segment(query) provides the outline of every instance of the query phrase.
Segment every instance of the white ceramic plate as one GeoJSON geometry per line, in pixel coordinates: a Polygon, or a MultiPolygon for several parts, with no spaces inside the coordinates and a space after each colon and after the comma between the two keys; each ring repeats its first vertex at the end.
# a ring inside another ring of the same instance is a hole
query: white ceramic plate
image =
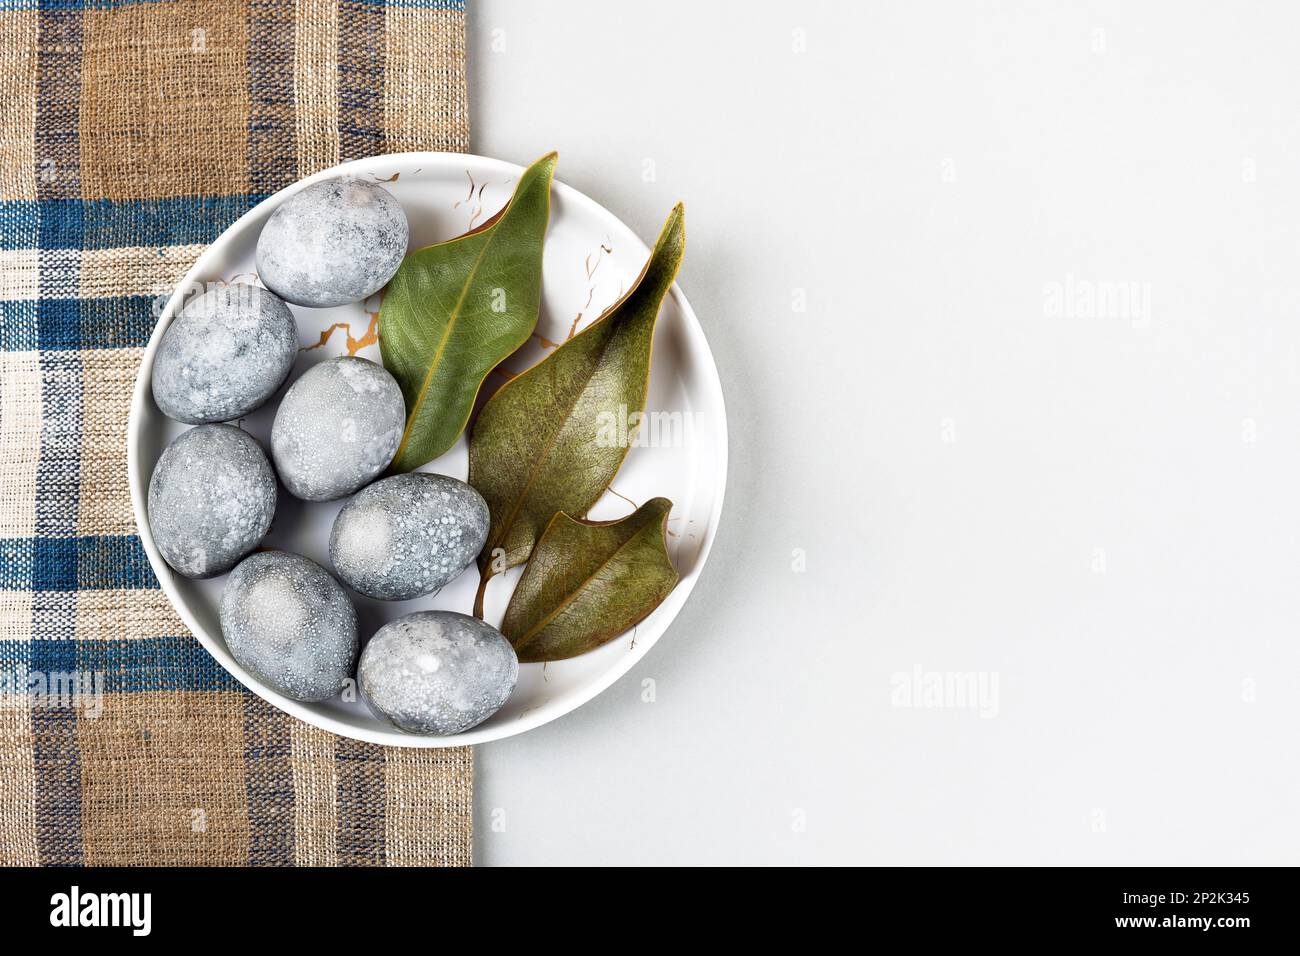
{"type": "MultiPolygon", "coordinates": [[[[198,259],[166,305],[144,355],[132,401],[128,431],[129,480],[137,524],[153,570],[180,617],[214,657],[243,684],[285,712],[340,735],[395,746],[450,746],[479,743],[522,733],[561,716],[593,698],[631,668],[665,632],[693,589],[712,545],[721,509],[726,478],[727,436],[723,398],[715,364],[698,321],[680,289],[674,285],[657,323],[646,422],[612,488],[589,513],[593,519],[616,519],[657,494],[672,499],[669,549],[682,579],[669,598],[633,631],[582,657],[546,665],[523,664],[515,691],[499,713],[466,733],[445,737],[408,736],[375,717],[360,701],[295,702],[266,687],[237,664],[226,649],[218,622],[219,599],[226,576],[196,582],[175,574],[161,558],[149,530],[146,509],[148,479],[163,448],[187,427],[164,416],[153,401],[149,381],[160,338],[178,309],[208,283],[255,282],[254,251],[262,225],[280,203],[306,185],[345,173],[380,181],[402,204],[411,224],[411,249],[447,240],[486,220],[507,202],[522,168],[502,161],[462,154],[410,153],[359,160],[316,174],[268,198],[234,223],[198,259]]],[[[556,182],[544,257],[543,299],[537,335],[503,365],[517,373],[544,357],[553,346],[598,317],[639,273],[648,255],[648,246],[607,210],[575,190],[556,182]]],[[[378,344],[365,344],[376,300],[327,310],[293,307],[303,347],[289,382],[316,361],[349,352],[381,362],[378,344]]],[[[305,503],[280,490],[274,525],[264,545],[304,554],[328,568],[328,532],[342,502],[305,503]]],[[[404,602],[378,602],[350,592],[356,604],[363,642],[386,622],[415,610],[438,607],[470,613],[478,576],[473,566],[435,596],[404,602]]],[[[485,611],[488,622],[498,624],[522,568],[513,570],[490,583],[485,611]]],[[[464,435],[452,450],[422,469],[466,479],[468,457],[464,435]]],[[[266,406],[239,423],[268,447],[270,427],[283,390],[266,406]]],[[[505,380],[494,374],[488,378],[481,400],[505,380]]]]}

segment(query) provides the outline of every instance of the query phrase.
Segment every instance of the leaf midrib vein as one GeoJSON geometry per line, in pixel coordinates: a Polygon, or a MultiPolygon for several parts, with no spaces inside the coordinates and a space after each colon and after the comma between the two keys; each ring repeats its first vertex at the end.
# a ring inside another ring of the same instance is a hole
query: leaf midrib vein
{"type": "MultiPolygon", "coordinates": [[[[586,587],[636,538],[645,530],[648,524],[637,529],[623,542],[592,572],[584,578],[556,608],[545,616],[540,623],[529,629],[520,639],[516,647],[522,647],[548,626],[565,610],[574,603],[586,587]]],[[[635,513],[628,518],[634,517],[635,513]]]]}
{"type": "Polygon", "coordinates": [[[469,272],[460,294],[447,322],[419,391],[401,440],[393,460],[400,460],[412,434],[414,426],[424,402],[435,372],[440,365],[453,329],[460,316],[470,287],[476,278],[484,258],[498,232],[498,228],[493,228],[487,237],[469,272]]]}
{"type": "MultiPolygon", "coordinates": [[[[599,355],[583,385],[575,391],[573,399],[564,415],[559,419],[534,463],[527,480],[513,504],[507,520],[502,524],[500,533],[489,541],[490,548],[499,548],[503,546],[535,482],[543,464],[553,451],[559,435],[581,397],[587,390],[600,368],[611,345],[617,337],[616,329],[601,346],[599,355]]],[[[634,283],[607,312],[579,335],[588,335],[605,322],[612,322],[614,318],[641,290],[644,282],[665,244],[662,232],[645,265],[634,283]]],[[[675,276],[680,263],[679,257],[655,302],[652,322],[657,321],[658,312],[675,276]]],[[[520,376],[522,378],[543,367],[547,360],[543,360],[520,376]]],[[[624,447],[619,458],[620,466],[630,449],[624,447]]],[[[646,386],[648,389],[649,366],[647,362],[646,373],[646,386]]],[[[537,543],[535,538],[530,545],[530,553],[537,543]]],[[[558,351],[548,358],[553,360],[558,351]]],[[[485,545],[485,552],[492,550],[485,545]]]]}
{"type": "MultiPolygon", "coordinates": [[[[590,374],[586,376],[582,385],[575,390],[573,398],[564,414],[557,417],[557,423],[548,436],[546,443],[539,453],[530,471],[528,479],[518,495],[495,543],[498,548],[505,542],[508,533],[512,528],[540,473],[543,465],[549,458],[565,425],[569,420],[581,397],[585,394],[603,363],[608,349],[616,336],[615,331],[601,347],[600,352],[590,374]]],[[[627,449],[624,447],[622,457],[626,457],[627,449]]],[[[542,367],[540,362],[534,369],[542,367]]]]}

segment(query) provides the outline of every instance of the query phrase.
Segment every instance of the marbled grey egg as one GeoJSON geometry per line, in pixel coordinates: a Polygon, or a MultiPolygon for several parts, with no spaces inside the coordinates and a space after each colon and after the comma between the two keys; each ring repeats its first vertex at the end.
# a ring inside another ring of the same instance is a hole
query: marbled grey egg
{"type": "Polygon", "coordinates": [[[367,702],[376,712],[404,731],[419,734],[449,735],[467,730],[487,719],[503,705],[515,687],[518,674],[518,659],[508,640],[493,627],[468,615],[447,611],[422,611],[394,620],[379,630],[364,647],[358,669],[358,684],[367,702]]]}
{"type": "Polygon", "coordinates": [[[266,286],[288,301],[302,306],[329,307],[365,299],[379,290],[393,277],[406,253],[409,231],[407,220],[398,202],[383,187],[348,176],[309,185],[281,204],[262,229],[256,249],[257,272],[266,286]]]}
{"type": "Polygon", "coordinates": [[[148,491],[148,521],[157,547],[168,564],[180,574],[193,578],[205,578],[227,571],[254,548],[268,532],[275,512],[277,489],[274,473],[258,441],[232,425],[205,423],[182,433],[165,449],[154,468],[148,491]]]}
{"type": "Polygon", "coordinates": [[[160,409],[171,418],[190,424],[230,421],[261,407],[279,388],[288,377],[299,348],[297,326],[289,307],[271,292],[246,284],[234,284],[210,290],[192,299],[174,319],[162,337],[152,368],[152,393],[160,409]]]}
{"type": "Polygon", "coordinates": [[[232,572],[223,591],[220,608],[220,622],[226,645],[237,661],[254,676],[283,695],[299,701],[321,701],[338,694],[352,674],[359,646],[356,611],[344,588],[322,567],[300,555],[279,551],[265,551],[248,556],[232,572]]]}
{"type": "Polygon", "coordinates": [[[330,559],[341,579],[360,593],[382,600],[406,600],[432,593],[451,581],[472,563],[487,539],[490,517],[488,506],[480,494],[467,484],[448,476],[411,472],[386,478],[363,488],[347,502],[334,521],[329,544],[330,559]]]}
{"type": "Polygon", "coordinates": [[[313,501],[331,500],[347,495],[371,481],[392,462],[406,422],[403,398],[396,380],[379,364],[355,357],[339,357],[315,365],[294,382],[280,403],[272,428],[271,447],[277,473],[288,490],[297,497],[313,501]]]}

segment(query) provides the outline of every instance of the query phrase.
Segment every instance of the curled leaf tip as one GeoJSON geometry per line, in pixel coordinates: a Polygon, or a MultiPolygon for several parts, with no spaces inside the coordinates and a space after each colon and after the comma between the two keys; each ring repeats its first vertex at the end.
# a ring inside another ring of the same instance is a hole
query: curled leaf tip
{"type": "Polygon", "coordinates": [[[528,175],[532,171],[545,169],[549,176],[553,176],[554,170],[558,160],[558,152],[553,151],[536,160],[527,167],[526,167],[524,175],[528,175]]]}
{"type": "Polygon", "coordinates": [[[669,245],[684,246],[685,239],[684,220],[684,205],[679,202],[670,212],[656,242],[656,252],[669,245]]]}

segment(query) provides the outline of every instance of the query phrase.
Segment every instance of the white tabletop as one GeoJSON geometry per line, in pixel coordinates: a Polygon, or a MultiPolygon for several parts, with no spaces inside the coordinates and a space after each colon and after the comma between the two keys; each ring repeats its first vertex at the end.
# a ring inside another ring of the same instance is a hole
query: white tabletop
{"type": "Polygon", "coordinates": [[[680,282],[704,325],[724,380],[732,445],[726,511],[709,567],[682,615],[644,661],[597,700],[541,730],[477,749],[476,852],[479,863],[969,863],[1208,864],[1300,862],[1300,748],[1300,68],[1293,51],[1300,9],[1281,2],[1240,11],[1168,1],[1033,13],[1027,4],[924,3],[648,2],[474,0],[469,6],[473,151],[523,163],[558,148],[559,177],[600,201],[650,241],[673,202],[686,201],[688,248],[680,282]]]}

